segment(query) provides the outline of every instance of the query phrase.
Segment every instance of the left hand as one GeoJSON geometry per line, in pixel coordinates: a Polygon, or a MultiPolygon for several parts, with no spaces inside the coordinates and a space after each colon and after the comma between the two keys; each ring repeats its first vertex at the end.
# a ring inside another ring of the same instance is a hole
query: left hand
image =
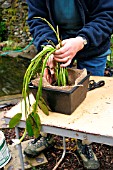
{"type": "Polygon", "coordinates": [[[71,62],[73,58],[74,58],[78,51],[81,51],[79,50],[83,49],[84,45],[83,42],[83,38],[81,37],[75,37],[77,38],[72,38],[66,39],[62,41],[62,45],[61,49],[59,45],[58,44],[56,48],[59,49],[55,51],[54,55],[54,59],[55,61],[63,63],[62,65],[61,63],[61,67],[68,67],[66,66],[70,65],[71,62]]]}
{"type": "Polygon", "coordinates": [[[56,63],[54,59],[54,55],[52,54],[51,54],[47,62],[47,65],[45,66],[47,66],[44,71],[44,79],[45,77],[47,81],[51,84],[55,81],[56,77],[55,79],[55,70],[54,69],[56,65],[56,63]]]}

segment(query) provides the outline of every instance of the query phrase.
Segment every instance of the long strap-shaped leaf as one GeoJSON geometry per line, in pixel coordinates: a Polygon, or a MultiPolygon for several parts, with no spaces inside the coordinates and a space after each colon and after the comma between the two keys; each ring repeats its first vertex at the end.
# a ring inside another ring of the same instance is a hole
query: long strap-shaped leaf
{"type": "Polygon", "coordinates": [[[34,74],[35,71],[34,70],[38,67],[39,63],[46,54],[51,51],[53,52],[55,49],[51,46],[48,46],[44,47],[42,51],[35,56],[36,57],[32,59],[30,64],[27,70],[26,71],[23,82],[23,86],[22,93],[24,99],[25,107],[25,115],[27,119],[27,115],[29,112],[28,108],[29,110],[29,108],[27,104],[27,98],[29,90],[28,85],[31,79],[34,74]]]}
{"type": "Polygon", "coordinates": [[[38,90],[36,96],[36,101],[34,109],[34,112],[36,112],[38,104],[38,102],[40,98],[42,95],[42,80],[44,72],[44,70],[46,66],[47,61],[49,57],[55,50],[54,48],[48,53],[47,54],[43,62],[42,71],[40,77],[39,85],[38,86],[38,90]]]}

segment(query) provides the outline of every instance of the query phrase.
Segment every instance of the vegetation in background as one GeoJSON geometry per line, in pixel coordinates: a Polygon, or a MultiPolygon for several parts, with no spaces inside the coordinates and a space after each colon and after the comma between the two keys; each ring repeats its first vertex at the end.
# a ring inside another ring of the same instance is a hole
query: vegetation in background
{"type": "Polygon", "coordinates": [[[6,32],[7,28],[6,30],[6,25],[4,21],[0,22],[0,42],[7,40],[6,39],[6,32]]]}
{"type": "Polygon", "coordinates": [[[111,37],[111,45],[110,50],[111,48],[111,53],[107,58],[107,62],[106,67],[111,68],[113,68],[113,34],[111,37]]]}
{"type": "MultiPolygon", "coordinates": [[[[5,40],[12,40],[18,43],[21,43],[22,41],[22,37],[26,39],[29,39],[29,28],[26,21],[27,20],[28,12],[26,1],[12,0],[13,1],[8,1],[9,5],[9,7],[5,7],[7,8],[1,6],[0,9],[1,9],[0,14],[5,22],[5,23],[7,30],[7,36],[5,40]]],[[[0,22],[2,21],[0,17],[0,22]]],[[[1,34],[1,29],[0,32],[1,34]]]]}
{"type": "Polygon", "coordinates": [[[3,52],[7,51],[20,50],[23,48],[21,47],[20,47],[19,43],[14,42],[16,41],[9,40],[7,41],[5,41],[4,44],[5,44],[3,48],[2,49],[3,52]]]}

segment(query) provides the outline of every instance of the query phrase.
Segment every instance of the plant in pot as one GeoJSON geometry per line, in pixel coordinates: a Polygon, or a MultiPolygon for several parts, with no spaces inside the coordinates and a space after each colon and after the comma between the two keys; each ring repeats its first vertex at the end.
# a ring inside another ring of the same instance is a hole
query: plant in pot
{"type": "MultiPolygon", "coordinates": [[[[45,102],[43,95],[43,79],[44,69],[46,68],[46,64],[48,59],[51,54],[55,52],[56,48],[53,42],[51,46],[43,46],[43,50],[36,55],[31,61],[30,65],[28,67],[24,76],[23,83],[22,95],[23,97],[25,109],[25,115],[26,127],[23,135],[19,141],[13,141],[17,144],[21,142],[24,138],[27,132],[29,136],[33,136],[37,138],[39,136],[41,128],[41,121],[38,112],[38,107],[47,115],[49,115],[49,108],[47,104],[46,105],[47,99],[45,102]],[[36,90],[35,98],[36,98],[35,102],[32,106],[32,109],[29,108],[31,108],[29,98],[30,89],[29,88],[29,84],[32,78],[38,74],[39,79],[38,86],[38,88],[34,90],[36,90]]],[[[56,66],[55,70],[56,76],[56,82],[57,86],[64,87],[66,87],[67,84],[68,86],[70,81],[69,78],[69,73],[67,68],[62,68],[60,67],[60,63],[57,63],[56,66]]],[[[22,113],[18,113],[10,120],[9,125],[9,127],[12,128],[16,126],[20,121],[22,117],[22,113]]],[[[56,31],[53,27],[46,19],[38,17],[39,18],[44,20],[50,27],[54,32],[58,41],[58,42],[62,47],[62,43],[59,37],[59,35],[58,26],[56,31]]],[[[68,95],[74,91],[78,86],[82,86],[80,85],[76,85],[76,86],[74,89],[72,88],[68,95]]],[[[72,98],[75,97],[76,94],[74,93],[72,98]]],[[[70,97],[69,95],[68,99],[67,97],[66,97],[68,101],[70,97]]],[[[63,94],[64,94],[64,89],[62,90],[63,94]]],[[[84,98],[85,97],[82,97],[82,101],[84,98]]],[[[52,93],[55,94],[55,91],[52,93]]],[[[49,96],[47,93],[46,96],[49,96]]],[[[74,108],[72,109],[75,109],[75,105],[74,108]]],[[[88,87],[84,88],[87,89],[87,88],[88,87]]],[[[59,89],[55,90],[58,91],[58,90],[59,89]]]]}

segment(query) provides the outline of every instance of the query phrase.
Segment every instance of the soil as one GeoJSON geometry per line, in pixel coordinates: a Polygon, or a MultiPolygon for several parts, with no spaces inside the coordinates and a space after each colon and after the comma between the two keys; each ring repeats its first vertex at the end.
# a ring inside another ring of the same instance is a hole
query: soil
{"type": "MultiPolygon", "coordinates": [[[[48,88],[52,89],[59,90],[69,91],[73,89],[73,87],[78,86],[78,82],[79,83],[87,76],[87,72],[86,69],[81,70],[79,69],[72,68],[68,68],[68,84],[65,86],[57,86],[55,81],[51,86],[51,84],[47,82],[47,81],[43,76],[42,82],[42,86],[48,88]]],[[[39,83],[40,79],[39,75],[37,75],[37,78],[36,78],[31,81],[32,83],[32,85],[37,87],[39,83]]]]}
{"type": "MultiPolygon", "coordinates": [[[[60,165],[59,164],[58,170],[84,170],[83,164],[81,159],[77,156],[76,151],[76,139],[66,138],[66,154],[63,160],[60,165]]],[[[92,148],[98,159],[100,163],[100,167],[99,170],[113,170],[113,147],[103,144],[92,143],[92,148]]],[[[52,148],[51,148],[43,152],[45,155],[48,161],[48,163],[44,165],[39,166],[35,168],[34,169],[34,170],[52,170],[60,158],[61,158],[63,150],[62,147],[62,137],[56,135],[54,136],[55,144],[52,148]]],[[[13,129],[3,128],[5,129],[0,129],[3,131],[6,138],[7,145],[8,144],[12,145],[12,138],[15,138],[15,133],[14,129],[13,129]]],[[[25,129],[20,129],[20,137],[21,137],[24,130],[25,129]]],[[[25,140],[31,139],[27,136],[26,135],[25,140]]],[[[5,110],[10,108],[6,107],[8,108],[4,108],[5,110]]]]}

